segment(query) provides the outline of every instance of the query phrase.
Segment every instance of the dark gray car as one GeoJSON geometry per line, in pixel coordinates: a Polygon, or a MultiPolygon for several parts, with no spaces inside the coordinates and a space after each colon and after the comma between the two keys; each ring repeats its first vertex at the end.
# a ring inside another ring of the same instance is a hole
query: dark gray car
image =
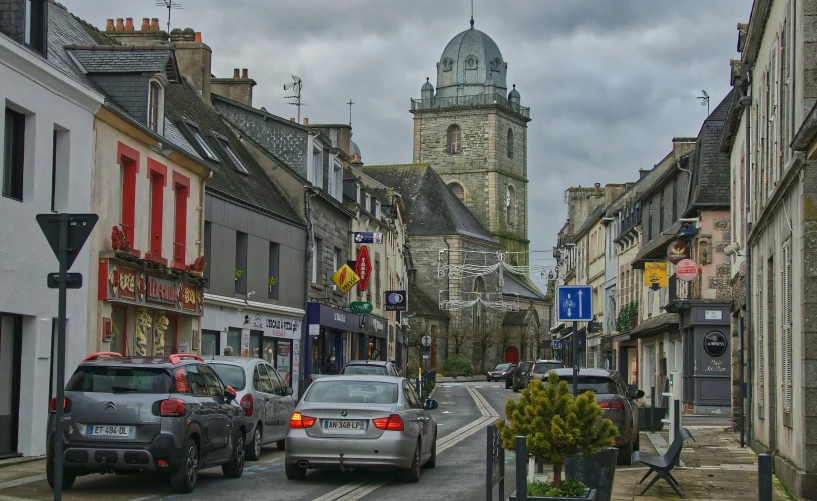
{"type": "Polygon", "coordinates": [[[238,401],[248,422],[247,445],[246,454],[248,459],[254,461],[259,459],[262,445],[276,443],[279,449],[284,449],[289,420],[297,402],[292,396],[292,388],[288,386],[274,367],[264,360],[255,358],[237,357],[216,357],[208,363],[225,383],[233,387],[236,392],[238,401]]]}
{"type": "MultiPolygon", "coordinates": [[[[195,486],[199,470],[221,465],[225,476],[235,478],[242,476],[244,465],[245,439],[247,428],[242,410],[235,399],[236,395],[200,357],[193,355],[171,355],[166,358],[132,358],[110,353],[89,355],[79,366],[66,384],[64,406],[65,416],[61,431],[64,442],[64,458],[63,489],[69,489],[79,475],[128,471],[154,471],[167,474],[174,490],[183,493],[191,492],[195,486]]],[[[54,467],[56,399],[52,399],[49,409],[46,473],[49,486],[54,487],[54,467]]]]}

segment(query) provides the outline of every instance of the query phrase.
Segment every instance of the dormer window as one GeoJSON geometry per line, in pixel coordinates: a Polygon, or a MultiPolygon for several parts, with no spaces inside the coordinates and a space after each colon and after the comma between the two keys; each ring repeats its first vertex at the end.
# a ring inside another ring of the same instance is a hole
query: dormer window
{"type": "Polygon", "coordinates": [[[163,134],[163,121],[164,111],[163,86],[156,80],[152,79],[149,84],[149,96],[147,122],[148,128],[149,128],[158,134],[163,134]]]}
{"type": "Polygon", "coordinates": [[[373,206],[372,212],[375,218],[379,219],[380,217],[380,203],[379,201],[375,199],[373,206]]]}
{"type": "Polygon", "coordinates": [[[233,147],[229,141],[229,140],[221,136],[218,136],[219,144],[226,154],[230,161],[233,167],[238,171],[244,174],[249,174],[248,170],[243,162],[240,157],[238,153],[233,147]]]}

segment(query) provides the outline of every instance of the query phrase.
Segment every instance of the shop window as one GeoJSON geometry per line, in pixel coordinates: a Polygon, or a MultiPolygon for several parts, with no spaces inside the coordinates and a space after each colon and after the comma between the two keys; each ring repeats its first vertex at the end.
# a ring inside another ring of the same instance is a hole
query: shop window
{"type": "Polygon", "coordinates": [[[174,267],[180,268],[185,265],[186,257],[187,210],[187,205],[190,192],[190,179],[174,171],[173,176],[173,186],[175,193],[174,222],[174,246],[173,255],[174,267]]]}
{"type": "Polygon", "coordinates": [[[118,142],[118,149],[117,154],[120,167],[120,177],[121,181],[120,192],[121,207],[120,220],[120,226],[132,248],[136,248],[136,243],[134,239],[135,217],[136,185],[136,176],[139,171],[139,165],[140,159],[139,154],[136,150],[118,142]]]}
{"type": "Polygon", "coordinates": [[[250,330],[250,335],[249,356],[252,358],[263,358],[263,352],[262,354],[263,346],[262,347],[263,339],[263,331],[250,330]]]}
{"type": "Polygon", "coordinates": [[[236,232],[235,275],[235,293],[246,294],[247,290],[247,262],[248,240],[248,234],[241,232],[236,232]]]}
{"type": "Polygon", "coordinates": [[[150,232],[149,257],[161,259],[162,257],[164,188],[166,186],[167,172],[167,167],[151,159],[148,159],[148,164],[147,175],[150,180],[150,221],[149,226],[150,232]]]}
{"type": "Polygon", "coordinates": [[[19,201],[23,200],[24,151],[25,145],[25,116],[6,107],[5,112],[5,124],[3,170],[3,176],[2,195],[19,201]]]}
{"type": "Polygon", "coordinates": [[[280,246],[278,243],[270,242],[269,247],[268,283],[268,299],[278,299],[279,284],[278,283],[280,278],[279,271],[280,250],[280,246]]]}
{"type": "Polygon", "coordinates": [[[130,353],[127,349],[127,309],[118,307],[114,307],[111,313],[110,326],[111,330],[110,351],[121,354],[126,356],[130,353]]]}
{"type": "Polygon", "coordinates": [[[241,338],[242,330],[238,328],[234,328],[230,327],[228,331],[227,338],[227,343],[225,347],[229,347],[233,349],[232,350],[233,356],[241,356],[241,338]]]}
{"type": "Polygon", "coordinates": [[[220,333],[217,331],[203,330],[201,338],[200,355],[203,357],[211,357],[216,355],[220,355],[220,333]]]}

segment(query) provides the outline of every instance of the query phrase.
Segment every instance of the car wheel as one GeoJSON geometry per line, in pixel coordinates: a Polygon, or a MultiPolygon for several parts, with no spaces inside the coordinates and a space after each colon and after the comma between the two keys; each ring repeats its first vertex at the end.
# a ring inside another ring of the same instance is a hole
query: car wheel
{"type": "Polygon", "coordinates": [[[239,436],[234,447],[233,456],[230,462],[222,465],[222,470],[225,477],[230,478],[239,478],[242,476],[245,462],[245,434],[239,429],[239,436]]]}
{"type": "Polygon", "coordinates": [[[261,450],[261,434],[260,425],[257,425],[254,434],[251,440],[247,445],[246,455],[246,459],[252,461],[256,461],[260,458],[261,450]]]}
{"type": "Polygon", "coordinates": [[[429,459],[423,466],[423,468],[431,469],[435,468],[436,464],[436,445],[437,433],[435,429],[435,434],[433,439],[432,446],[431,455],[429,459]]]}
{"type": "MultiPolygon", "coordinates": [[[[48,486],[53,489],[55,484],[55,466],[53,460],[53,454],[48,454],[47,456],[46,473],[48,486]]],[[[62,490],[70,490],[75,482],[77,475],[67,470],[63,469],[62,484],[62,490]]]]}
{"type": "Polygon", "coordinates": [[[198,450],[196,444],[192,439],[188,439],[182,456],[182,460],[179,469],[172,473],[170,477],[171,488],[178,493],[190,493],[195,487],[198,474],[199,461],[198,450]]]}
{"type": "Polygon", "coordinates": [[[634,446],[635,445],[631,442],[626,445],[619,448],[618,458],[617,465],[632,465],[632,457],[634,446]]]}
{"type": "Polygon", "coordinates": [[[407,483],[418,483],[420,476],[420,462],[421,444],[418,440],[413,457],[413,460],[409,468],[403,471],[403,481],[407,483]]]}
{"type": "Polygon", "coordinates": [[[285,470],[286,476],[288,480],[303,480],[305,477],[307,469],[299,466],[295,463],[291,463],[287,462],[285,465],[285,470]]]}
{"type": "Polygon", "coordinates": [[[286,450],[286,443],[285,439],[283,440],[276,441],[277,449],[282,451],[286,450]]]}

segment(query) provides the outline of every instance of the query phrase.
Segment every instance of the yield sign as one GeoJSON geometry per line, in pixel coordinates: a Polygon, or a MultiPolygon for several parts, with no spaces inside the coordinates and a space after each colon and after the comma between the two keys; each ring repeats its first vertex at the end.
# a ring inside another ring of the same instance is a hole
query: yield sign
{"type": "Polygon", "coordinates": [[[360,277],[360,281],[358,283],[359,290],[364,291],[366,290],[371,274],[371,270],[372,266],[367,245],[363,245],[359,250],[357,260],[355,266],[355,273],[360,277]]]}
{"type": "MultiPolygon", "coordinates": [[[[73,263],[98,220],[97,214],[65,214],[68,221],[67,244],[67,265],[66,269],[70,269],[73,263]]],[[[60,220],[61,214],[38,214],[36,219],[57,258],[59,259],[60,241],[60,220]]]]}

